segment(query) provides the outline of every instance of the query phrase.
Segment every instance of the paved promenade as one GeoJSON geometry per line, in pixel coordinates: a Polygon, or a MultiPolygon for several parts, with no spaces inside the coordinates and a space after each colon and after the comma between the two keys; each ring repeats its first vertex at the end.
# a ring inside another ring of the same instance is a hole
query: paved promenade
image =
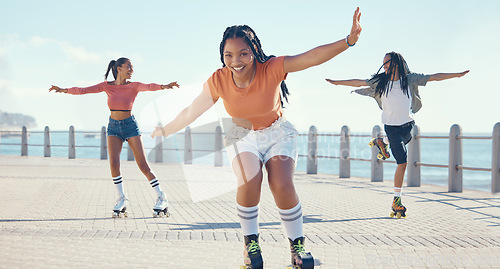
{"type": "MultiPolygon", "coordinates": [[[[0,156],[0,268],[238,268],[242,263],[243,244],[235,207],[235,182],[231,169],[199,165],[151,164],[170,200],[172,216],[168,218],[152,218],[152,207],[155,202],[154,192],[133,162],[122,161],[122,171],[126,191],[131,201],[128,218],[112,219],[111,214],[117,195],[109,173],[108,162],[99,160],[9,156],[0,156]]],[[[416,188],[403,188],[403,202],[409,209],[407,219],[389,219],[392,196],[392,179],[381,183],[372,183],[366,178],[339,179],[336,175],[308,175],[301,172],[296,174],[295,184],[304,210],[304,231],[307,237],[306,246],[314,255],[317,268],[500,268],[500,196],[484,192],[467,190],[462,193],[447,193],[445,187],[426,185],[416,188]]],[[[260,214],[261,245],[266,268],[284,268],[290,265],[290,254],[269,187],[264,182],[260,214]]]]}

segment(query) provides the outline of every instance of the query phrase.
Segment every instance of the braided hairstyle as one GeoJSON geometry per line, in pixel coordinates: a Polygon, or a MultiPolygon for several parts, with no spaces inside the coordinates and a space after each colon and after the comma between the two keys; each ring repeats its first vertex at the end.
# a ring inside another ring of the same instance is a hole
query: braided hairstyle
{"type": "MultiPolygon", "coordinates": [[[[223,67],[225,67],[223,54],[225,45],[227,39],[243,38],[248,45],[251,49],[256,59],[259,63],[263,63],[276,56],[272,55],[268,56],[263,52],[261,44],[259,39],[253,29],[246,25],[235,25],[230,27],[227,27],[223,35],[223,38],[220,44],[220,56],[223,67]]],[[[281,90],[281,94],[288,104],[288,95],[290,94],[284,80],[280,83],[281,90]]],[[[283,101],[280,97],[281,105],[283,108],[283,101]]]]}
{"type": "Polygon", "coordinates": [[[390,55],[390,64],[387,73],[385,72],[379,74],[379,72],[387,62],[382,65],[374,76],[371,79],[378,83],[375,90],[375,94],[382,96],[384,93],[387,97],[388,92],[392,89],[393,83],[391,79],[394,75],[395,71],[397,70],[403,93],[409,97],[408,85],[408,81],[407,77],[410,71],[406,62],[401,54],[394,52],[390,52],[385,55],[390,55]]]}
{"type": "Polygon", "coordinates": [[[122,57],[117,60],[112,60],[108,65],[107,71],[106,72],[104,76],[106,80],[111,69],[114,78],[116,79],[118,74],[117,67],[122,67],[120,66],[130,60],[127,58],[122,57]]]}

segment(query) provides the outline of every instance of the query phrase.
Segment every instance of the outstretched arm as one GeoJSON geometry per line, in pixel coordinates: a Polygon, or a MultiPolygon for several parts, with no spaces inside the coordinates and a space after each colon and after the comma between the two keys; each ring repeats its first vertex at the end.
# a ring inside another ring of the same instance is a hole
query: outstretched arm
{"type": "Polygon", "coordinates": [[[346,50],[350,46],[346,43],[348,42],[352,47],[358,40],[362,29],[360,23],[360,18],[361,14],[358,7],[354,13],[351,31],[347,38],[340,40],[336,42],[320,46],[301,54],[293,56],[286,56],[284,60],[284,72],[287,73],[299,71],[321,64],[331,59],[346,50]]]}
{"type": "Polygon", "coordinates": [[[343,80],[337,80],[325,79],[330,83],[336,85],[350,86],[355,87],[368,86],[366,82],[366,80],[357,79],[343,80]]]}
{"type": "Polygon", "coordinates": [[[462,77],[463,76],[469,72],[469,70],[466,70],[466,71],[458,73],[440,73],[432,74],[429,79],[428,81],[437,81],[446,80],[446,79],[462,77]]]}
{"type": "Polygon", "coordinates": [[[179,87],[178,83],[176,82],[172,82],[166,85],[163,85],[154,83],[146,84],[138,82],[135,82],[137,86],[137,90],[140,91],[155,91],[167,89],[173,89],[173,87],[179,87]]]}
{"type": "Polygon", "coordinates": [[[81,88],[81,87],[61,88],[57,86],[52,85],[50,89],[49,88],[49,92],[53,90],[56,92],[61,93],[66,93],[70,94],[77,95],[92,93],[97,93],[103,91],[102,83],[88,87],[85,87],[81,88]]]}
{"type": "Polygon", "coordinates": [[[157,127],[150,136],[153,138],[156,136],[164,136],[166,137],[171,134],[175,133],[189,125],[206,111],[214,105],[215,101],[212,97],[208,87],[204,87],[204,89],[198,97],[193,101],[191,105],[182,110],[176,117],[176,118],[169,123],[163,127],[157,127]]]}

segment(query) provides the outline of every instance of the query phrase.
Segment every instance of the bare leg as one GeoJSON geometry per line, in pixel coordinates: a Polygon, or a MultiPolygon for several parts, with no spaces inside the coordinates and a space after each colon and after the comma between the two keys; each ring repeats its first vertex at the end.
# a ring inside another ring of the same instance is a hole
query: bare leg
{"type": "Polygon", "coordinates": [[[119,138],[115,136],[109,136],[107,137],[108,145],[108,150],[110,166],[111,174],[112,177],[116,177],[120,175],[120,154],[122,149],[123,143],[123,141],[119,138]]]}
{"type": "Polygon", "coordinates": [[[150,181],[156,178],[156,177],[152,172],[146,159],[144,148],[142,143],[141,136],[136,136],[131,138],[130,139],[129,137],[128,142],[133,153],[137,164],[142,173],[147,177],[148,181],[150,181]]]}
{"type": "Polygon", "coordinates": [[[295,168],[295,162],[292,158],[285,156],[273,156],[266,164],[266,168],[268,172],[269,180],[269,185],[274,197],[276,205],[281,209],[289,209],[294,207],[299,203],[299,199],[294,187],[293,180],[293,175],[295,168]]]}
{"type": "Polygon", "coordinates": [[[232,164],[233,170],[238,180],[238,186],[236,199],[238,204],[245,207],[252,207],[258,205],[260,201],[261,187],[262,180],[263,176],[262,171],[262,163],[259,158],[252,153],[248,152],[242,152],[236,156],[233,160],[232,164]]]}
{"type": "Polygon", "coordinates": [[[285,156],[273,156],[266,164],[269,177],[269,184],[277,206],[278,206],[281,219],[287,235],[290,244],[292,261],[293,265],[298,265],[301,269],[305,262],[310,265],[314,264],[313,258],[310,253],[306,253],[303,247],[304,240],[303,227],[303,218],[301,205],[293,183],[293,175],[295,168],[295,162],[292,158],[285,156]]]}
{"type": "Polygon", "coordinates": [[[407,163],[402,163],[404,164],[398,164],[395,172],[394,181],[394,187],[399,188],[401,188],[403,184],[405,172],[406,171],[407,163]]]}

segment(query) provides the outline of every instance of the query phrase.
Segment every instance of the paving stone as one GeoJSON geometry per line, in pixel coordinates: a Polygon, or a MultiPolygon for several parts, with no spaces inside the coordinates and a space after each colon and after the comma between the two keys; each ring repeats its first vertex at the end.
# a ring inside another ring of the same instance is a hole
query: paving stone
{"type": "MultiPolygon", "coordinates": [[[[0,254],[0,268],[121,268],[125,267],[204,268],[238,268],[243,262],[243,239],[235,208],[235,188],[226,188],[234,178],[230,167],[216,168],[206,165],[150,164],[158,175],[170,201],[171,216],[167,218],[152,218],[152,207],[157,198],[134,162],[122,162],[121,168],[130,201],[129,218],[112,219],[111,213],[117,195],[109,176],[109,161],[56,158],[0,156],[0,254]],[[192,188],[210,190],[211,195],[203,199],[193,200],[192,188]],[[218,179],[207,184],[207,178],[218,179]],[[203,175],[204,179],[199,179],[195,175],[203,175]],[[216,254],[207,256],[208,252],[216,254]]],[[[500,268],[500,196],[485,192],[466,190],[462,193],[446,193],[446,187],[422,184],[419,188],[405,188],[403,199],[408,209],[408,219],[390,219],[387,215],[391,200],[392,180],[376,183],[364,178],[341,179],[335,175],[308,175],[297,171],[294,182],[303,207],[306,247],[315,257],[316,268],[424,268],[433,267],[500,268]],[[361,202],[365,206],[352,213],[352,206],[361,202]]],[[[289,247],[273,197],[265,180],[262,186],[259,229],[266,268],[283,268],[290,265],[289,247]]]]}

